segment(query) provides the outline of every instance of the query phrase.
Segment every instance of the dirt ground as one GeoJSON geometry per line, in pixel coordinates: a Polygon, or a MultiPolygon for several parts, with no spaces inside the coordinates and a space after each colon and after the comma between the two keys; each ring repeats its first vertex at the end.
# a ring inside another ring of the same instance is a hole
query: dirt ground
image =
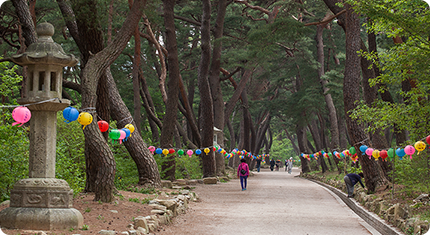
{"type": "MultiPolygon", "coordinates": [[[[176,190],[166,189],[159,189],[159,194],[146,194],[124,191],[119,191],[121,196],[116,196],[114,201],[111,203],[103,203],[94,201],[94,194],[80,194],[74,198],[73,207],[74,208],[80,211],[84,219],[84,229],[75,230],[71,229],[67,230],[60,230],[44,231],[48,234],[79,234],[83,235],[96,234],[101,230],[113,230],[119,233],[123,231],[128,231],[127,225],[132,224],[133,219],[138,216],[144,216],[151,215],[151,209],[146,202],[147,200],[156,199],[154,198],[163,199],[172,198],[176,190]]],[[[33,235],[37,232],[29,230],[14,230],[2,229],[3,232],[9,235],[29,235],[33,235]]],[[[7,207],[8,206],[0,206],[0,211],[7,207]]]]}

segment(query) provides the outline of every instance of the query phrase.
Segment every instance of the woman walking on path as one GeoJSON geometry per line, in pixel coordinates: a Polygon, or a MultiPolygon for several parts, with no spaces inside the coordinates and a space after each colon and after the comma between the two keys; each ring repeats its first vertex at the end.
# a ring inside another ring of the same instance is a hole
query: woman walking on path
{"type": "Polygon", "coordinates": [[[291,156],[290,159],[288,161],[288,166],[287,164],[288,172],[290,175],[292,172],[293,164],[293,160],[291,156]]]}
{"type": "Polygon", "coordinates": [[[249,168],[248,164],[247,164],[245,159],[240,159],[241,163],[238,167],[237,174],[238,178],[240,178],[241,188],[242,186],[242,191],[246,190],[247,184],[247,179],[249,175],[249,168]]]}

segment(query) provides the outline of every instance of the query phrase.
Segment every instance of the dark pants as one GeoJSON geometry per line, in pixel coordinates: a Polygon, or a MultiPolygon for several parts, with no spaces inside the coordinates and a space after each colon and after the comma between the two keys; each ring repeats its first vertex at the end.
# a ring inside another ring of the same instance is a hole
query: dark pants
{"type": "Polygon", "coordinates": [[[350,197],[352,197],[354,192],[354,186],[351,181],[349,177],[347,176],[344,177],[344,182],[345,182],[349,198],[350,197]]]}
{"type": "Polygon", "coordinates": [[[257,166],[257,171],[260,172],[260,170],[261,166],[259,166],[261,165],[257,166]]]}
{"type": "Polygon", "coordinates": [[[247,180],[248,176],[240,176],[240,181],[242,189],[246,189],[247,185],[247,180]]]}

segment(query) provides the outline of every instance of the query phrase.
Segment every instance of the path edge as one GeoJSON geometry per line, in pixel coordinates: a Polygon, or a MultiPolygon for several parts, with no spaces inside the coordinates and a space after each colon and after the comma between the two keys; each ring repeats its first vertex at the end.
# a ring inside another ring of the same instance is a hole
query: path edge
{"type": "Polygon", "coordinates": [[[338,189],[332,186],[316,180],[303,178],[318,184],[328,189],[338,196],[344,203],[360,217],[371,226],[375,229],[382,234],[387,235],[402,235],[406,234],[402,232],[397,228],[386,223],[386,221],[380,218],[374,213],[368,211],[364,208],[355,200],[348,198],[347,195],[338,189]]]}

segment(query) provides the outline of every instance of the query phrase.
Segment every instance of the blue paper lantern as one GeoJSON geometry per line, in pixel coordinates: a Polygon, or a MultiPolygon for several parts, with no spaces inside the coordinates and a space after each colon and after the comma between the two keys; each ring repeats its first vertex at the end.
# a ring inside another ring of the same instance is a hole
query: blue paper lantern
{"type": "Polygon", "coordinates": [[[64,121],[67,123],[69,123],[78,119],[79,113],[79,112],[76,108],[69,106],[63,110],[63,116],[66,120],[64,121]]]}
{"type": "Polygon", "coordinates": [[[200,155],[202,151],[199,149],[198,149],[194,152],[198,155],[200,155]]]}

